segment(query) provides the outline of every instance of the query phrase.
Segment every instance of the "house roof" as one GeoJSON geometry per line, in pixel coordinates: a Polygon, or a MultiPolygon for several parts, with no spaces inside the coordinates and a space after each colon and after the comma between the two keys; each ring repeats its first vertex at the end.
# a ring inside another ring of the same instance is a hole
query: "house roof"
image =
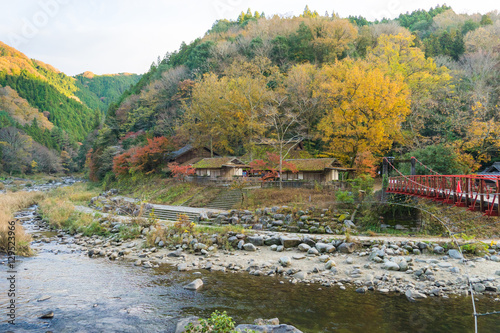
{"type": "MultiPolygon", "coordinates": [[[[188,144],[183,147],[169,154],[169,158],[174,159],[175,159],[189,152],[190,151],[199,148],[194,147],[190,144],[188,144]]],[[[208,151],[210,151],[210,149],[206,147],[202,147],[199,149],[204,149],[208,151]]],[[[213,154],[216,156],[218,156],[219,155],[214,152],[213,154]]]]}
{"type": "Polygon", "coordinates": [[[194,147],[190,144],[188,144],[178,150],[171,153],[171,158],[174,159],[190,151],[194,147]]]}
{"type": "Polygon", "coordinates": [[[491,166],[488,167],[483,171],[478,174],[494,174],[498,175],[500,172],[500,162],[494,162],[491,166]]]}
{"type": "Polygon", "coordinates": [[[295,165],[299,171],[322,171],[326,169],[332,169],[351,170],[347,168],[343,168],[341,164],[334,158],[312,158],[308,159],[290,159],[284,160],[295,165]]]}
{"type": "Polygon", "coordinates": [[[212,158],[205,158],[196,163],[192,165],[193,168],[198,169],[215,169],[225,167],[236,167],[234,166],[242,167],[246,167],[245,164],[235,157],[216,157],[212,158]]]}

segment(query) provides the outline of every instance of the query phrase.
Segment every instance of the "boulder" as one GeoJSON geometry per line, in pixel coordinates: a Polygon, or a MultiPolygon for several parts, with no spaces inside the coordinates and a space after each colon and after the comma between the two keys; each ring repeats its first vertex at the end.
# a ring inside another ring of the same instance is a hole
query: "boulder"
{"type": "Polygon", "coordinates": [[[298,246],[300,243],[301,245],[301,241],[299,238],[295,237],[280,236],[281,244],[285,248],[290,248],[298,246]]]}
{"type": "Polygon", "coordinates": [[[197,279],[184,286],[184,289],[192,290],[196,290],[203,286],[203,281],[201,279],[197,279]]]}
{"type": "Polygon", "coordinates": [[[383,263],[383,268],[388,270],[399,271],[400,267],[397,263],[391,261],[387,261],[383,263]]]}
{"type": "Polygon", "coordinates": [[[350,253],[354,252],[355,246],[355,244],[353,243],[348,243],[344,242],[338,246],[338,251],[341,253],[350,253]]]}
{"type": "Polygon", "coordinates": [[[254,244],[250,243],[246,243],[243,245],[243,249],[247,251],[256,251],[257,249],[254,244]]]}
{"type": "Polygon", "coordinates": [[[448,251],[448,254],[451,258],[456,259],[463,259],[463,256],[458,250],[452,249],[448,251]]]}
{"type": "Polygon", "coordinates": [[[311,247],[311,246],[305,243],[301,243],[300,245],[299,243],[298,249],[303,252],[307,252],[311,247]]]}
{"type": "Polygon", "coordinates": [[[308,254],[313,255],[318,255],[319,253],[319,251],[315,248],[310,248],[307,252],[308,254]]]}
{"type": "Polygon", "coordinates": [[[262,246],[264,245],[264,241],[262,236],[248,236],[246,240],[247,242],[252,244],[256,246],[262,246]]]}
{"type": "Polygon", "coordinates": [[[282,256],[284,257],[280,257],[279,260],[280,265],[284,266],[282,267],[287,267],[291,265],[291,261],[290,257],[286,256],[282,256]]]}
{"type": "Polygon", "coordinates": [[[428,297],[425,294],[421,293],[420,292],[413,289],[408,289],[405,293],[405,295],[409,301],[414,301],[417,299],[423,299],[428,297]]]}
{"type": "Polygon", "coordinates": [[[435,252],[433,253],[439,254],[443,254],[444,252],[444,248],[440,246],[435,246],[433,250],[435,252]]]}

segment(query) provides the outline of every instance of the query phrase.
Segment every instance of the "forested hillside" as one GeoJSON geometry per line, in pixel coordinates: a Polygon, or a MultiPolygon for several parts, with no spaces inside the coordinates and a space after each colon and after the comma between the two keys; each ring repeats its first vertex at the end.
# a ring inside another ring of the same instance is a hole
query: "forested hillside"
{"type": "Polygon", "coordinates": [[[175,147],[188,142],[198,145],[211,145],[220,154],[243,155],[264,140],[278,142],[299,138],[305,140],[308,151],[315,156],[335,156],[346,165],[355,167],[361,172],[370,171],[380,158],[385,154],[427,156],[429,164],[439,166],[441,172],[473,172],[493,159],[497,159],[500,145],[499,105],[500,14],[496,12],[469,15],[456,13],[448,6],[440,6],[427,11],[421,10],[400,15],[397,19],[371,22],[362,17],[341,18],[334,13],[320,15],[307,7],[299,17],[267,17],[261,13],[243,12],[236,21],[218,20],[205,35],[158,60],[132,90],[126,92],[118,103],[110,106],[105,126],[99,131],[90,156],[99,177],[103,177],[112,167],[112,156],[128,149],[129,164],[133,165],[134,148],[149,144],[145,138],[166,137],[175,147]]]}
{"type": "Polygon", "coordinates": [[[83,81],[79,78],[75,79],[40,61],[31,59],[0,41],[0,150],[2,158],[2,170],[9,172],[33,172],[38,171],[47,172],[60,171],[63,167],[70,171],[75,170],[78,163],[82,164],[84,154],[77,160],[79,141],[83,141],[92,129],[96,128],[102,115],[112,101],[116,99],[128,88],[137,82],[140,76],[125,74],[89,77],[83,81]],[[51,155],[52,166],[48,166],[39,155],[41,151],[51,155]]]}

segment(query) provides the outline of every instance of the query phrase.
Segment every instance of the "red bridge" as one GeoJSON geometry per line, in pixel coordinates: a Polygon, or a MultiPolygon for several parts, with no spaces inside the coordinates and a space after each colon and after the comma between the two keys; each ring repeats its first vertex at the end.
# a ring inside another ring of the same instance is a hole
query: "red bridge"
{"type": "MultiPolygon", "coordinates": [[[[405,176],[397,169],[392,164],[387,158],[384,158],[384,173],[387,174],[387,166],[391,166],[400,176],[396,177],[389,177],[386,193],[393,193],[428,198],[461,207],[466,207],[470,210],[484,212],[484,215],[499,216],[500,192],[500,176],[492,175],[441,175],[422,164],[421,165],[435,173],[434,175],[417,175],[405,176]]],[[[422,163],[412,157],[412,173],[414,174],[415,166],[415,162],[422,163]]]]}

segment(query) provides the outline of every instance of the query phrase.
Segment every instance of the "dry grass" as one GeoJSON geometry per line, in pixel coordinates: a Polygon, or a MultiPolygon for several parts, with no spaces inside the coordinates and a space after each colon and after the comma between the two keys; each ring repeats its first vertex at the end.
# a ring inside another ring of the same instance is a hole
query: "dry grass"
{"type": "Polygon", "coordinates": [[[99,222],[95,220],[91,214],[82,213],[75,210],[74,204],[86,205],[92,197],[98,195],[98,189],[82,183],[79,183],[72,186],[66,187],[61,187],[53,190],[48,194],[46,198],[39,203],[40,210],[42,215],[49,223],[53,227],[59,229],[65,229],[72,233],[81,232],[86,235],[101,234],[105,234],[106,230],[100,226],[99,222]]]}
{"type": "Polygon", "coordinates": [[[272,206],[292,206],[298,208],[304,208],[312,206],[319,208],[327,208],[335,204],[335,193],[330,191],[298,188],[285,188],[281,190],[277,188],[270,188],[268,189],[257,189],[250,192],[245,200],[242,208],[247,209],[253,209],[272,206]]]}
{"type": "MultiPolygon", "coordinates": [[[[13,214],[34,204],[43,198],[44,194],[39,192],[15,192],[17,193],[0,194],[0,252],[7,252],[9,246],[8,237],[9,237],[8,232],[9,222],[13,220],[13,214]]],[[[29,235],[25,234],[24,228],[20,224],[16,223],[15,234],[15,239],[16,243],[15,252],[16,255],[26,256],[33,255],[29,245],[31,238],[29,235]]]]}

